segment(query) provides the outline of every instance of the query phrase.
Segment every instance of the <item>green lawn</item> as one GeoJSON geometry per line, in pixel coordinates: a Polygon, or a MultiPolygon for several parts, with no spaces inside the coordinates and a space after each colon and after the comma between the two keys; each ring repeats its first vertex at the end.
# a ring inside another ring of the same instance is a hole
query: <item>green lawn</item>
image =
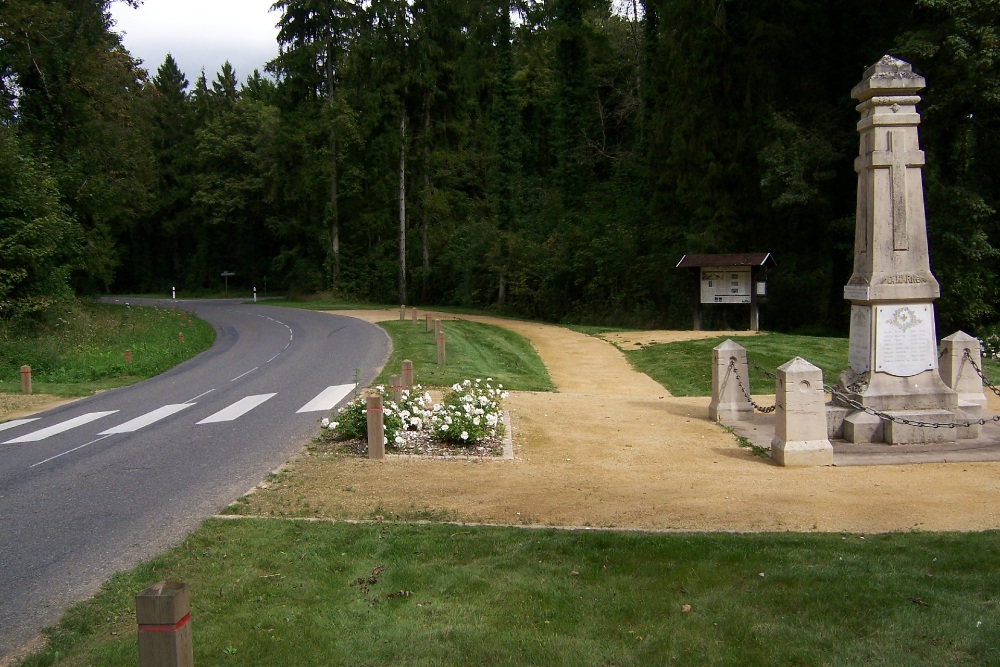
{"type": "MultiPolygon", "coordinates": [[[[848,368],[848,338],[820,337],[771,333],[756,336],[732,338],[746,349],[750,366],[751,392],[755,394],[774,394],[774,380],[761,369],[774,374],[777,368],[798,355],[823,370],[824,384],[833,385],[837,383],[840,372],[848,368]]],[[[635,368],[651,377],[676,396],[711,396],[712,349],[727,339],[723,336],[716,338],[646,346],[642,349],[624,352],[635,368]]],[[[983,362],[984,373],[995,383],[1000,381],[1000,361],[988,359],[983,362]]]]}
{"type": "Polygon", "coordinates": [[[375,384],[386,384],[390,375],[400,374],[402,360],[408,359],[414,362],[415,383],[425,386],[450,386],[466,379],[493,378],[495,386],[501,383],[507,390],[536,391],[550,391],[554,388],[543,363],[530,343],[522,336],[502,327],[465,320],[448,320],[441,322],[446,341],[446,365],[437,365],[437,350],[434,332],[427,333],[425,323],[422,319],[416,324],[409,320],[379,323],[392,338],[393,353],[375,384]]]}
{"type": "Polygon", "coordinates": [[[210,520],[176,548],[131,572],[116,576],[96,598],[73,609],[53,635],[47,651],[24,665],[135,665],[134,596],[156,580],[186,581],[191,585],[195,664],[288,666],[371,665],[986,665],[1000,664],[999,533],[851,535],[825,534],[662,534],[394,524],[354,525],[257,519],[232,521],[210,520]]]}
{"type": "Polygon", "coordinates": [[[52,309],[41,321],[30,323],[0,322],[0,391],[20,392],[20,366],[29,365],[32,370],[33,392],[66,396],[86,396],[96,391],[130,384],[159,374],[210,347],[216,334],[210,325],[186,312],[152,306],[129,306],[105,304],[87,300],[79,300],[69,305],[52,309]],[[132,362],[126,363],[124,354],[126,350],[131,350],[132,362]],[[182,343],[178,336],[181,332],[184,338],[182,343]]]}

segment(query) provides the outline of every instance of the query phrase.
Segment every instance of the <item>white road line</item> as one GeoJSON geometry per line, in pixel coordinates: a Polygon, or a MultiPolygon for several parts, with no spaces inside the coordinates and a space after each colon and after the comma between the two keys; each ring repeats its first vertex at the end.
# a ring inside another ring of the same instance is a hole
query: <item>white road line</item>
{"type": "Polygon", "coordinates": [[[42,441],[47,438],[86,424],[117,412],[117,410],[111,411],[88,413],[61,423],[20,437],[1,444],[11,444],[42,441]]]}
{"type": "Polygon", "coordinates": [[[197,425],[232,421],[250,411],[276,395],[276,393],[248,396],[216,413],[198,422],[197,425]]]}
{"type": "Polygon", "coordinates": [[[105,436],[95,440],[44,460],[29,466],[29,469],[42,465],[51,461],[89,446],[105,439],[111,436],[105,436]]]}
{"type": "Polygon", "coordinates": [[[229,381],[231,382],[235,382],[240,379],[259,369],[259,367],[254,367],[256,368],[251,369],[231,380],[229,381]]]}
{"type": "Polygon", "coordinates": [[[195,405],[192,403],[167,405],[115,427],[99,433],[98,435],[108,435],[128,433],[134,432],[163,419],[195,405]]]}
{"type": "Polygon", "coordinates": [[[199,399],[217,390],[213,388],[187,401],[184,402],[187,403],[193,403],[197,401],[199,399]]]}
{"type": "Polygon", "coordinates": [[[343,385],[330,386],[297,411],[297,413],[328,411],[334,407],[344,398],[355,389],[355,385],[351,384],[343,385]]]}
{"type": "Polygon", "coordinates": [[[0,431],[1,431],[17,427],[30,422],[37,421],[38,418],[28,418],[24,419],[20,419],[7,422],[0,424],[0,431]]]}

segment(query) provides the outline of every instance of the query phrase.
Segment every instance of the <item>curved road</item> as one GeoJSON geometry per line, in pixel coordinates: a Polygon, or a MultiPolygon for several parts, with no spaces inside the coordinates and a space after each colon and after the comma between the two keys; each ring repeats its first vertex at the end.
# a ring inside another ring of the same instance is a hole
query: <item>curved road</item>
{"type": "Polygon", "coordinates": [[[135,385],[100,394],[23,420],[0,424],[0,588],[5,594],[0,609],[0,660],[53,624],[71,604],[94,593],[107,578],[178,543],[204,519],[247,491],[291,456],[318,431],[317,423],[336,404],[349,400],[357,378],[366,387],[387,359],[391,344],[381,329],[354,319],[301,310],[244,304],[237,301],[160,302],[191,310],[214,326],[218,335],[214,347],[162,375],[135,385]]]}

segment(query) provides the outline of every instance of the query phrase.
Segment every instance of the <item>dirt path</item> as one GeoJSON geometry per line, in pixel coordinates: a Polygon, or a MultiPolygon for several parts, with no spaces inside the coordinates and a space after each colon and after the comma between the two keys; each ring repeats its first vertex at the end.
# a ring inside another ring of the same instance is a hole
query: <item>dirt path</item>
{"type": "MultiPolygon", "coordinates": [[[[900,530],[980,530],[1000,527],[1000,463],[793,469],[779,468],[737,446],[733,437],[707,418],[708,398],[675,398],[648,377],[632,370],[622,353],[608,342],[555,326],[482,317],[467,318],[512,328],[529,339],[539,352],[558,389],[557,393],[513,392],[508,402],[514,429],[515,461],[388,460],[382,463],[317,454],[296,456],[278,481],[250,497],[251,510],[264,514],[306,514],[358,520],[378,515],[493,523],[694,530],[757,531],[765,530],[878,532],[900,530]]],[[[398,318],[398,311],[346,311],[341,313],[375,322],[398,318]]],[[[684,337],[694,332],[642,333],[635,342],[684,337]]]]}

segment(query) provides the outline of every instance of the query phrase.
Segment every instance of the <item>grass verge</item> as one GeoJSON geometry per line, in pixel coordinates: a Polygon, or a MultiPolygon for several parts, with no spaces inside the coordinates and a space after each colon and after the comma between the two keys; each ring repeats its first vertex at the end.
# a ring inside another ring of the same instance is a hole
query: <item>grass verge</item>
{"type": "Polygon", "coordinates": [[[123,306],[80,300],[66,306],[53,309],[41,321],[29,323],[0,323],[0,392],[20,392],[20,366],[31,365],[33,392],[69,397],[89,395],[95,391],[127,385],[159,374],[211,346],[216,334],[210,325],[186,312],[149,306],[123,306]],[[127,363],[124,356],[126,349],[131,351],[132,361],[127,363]],[[183,343],[179,341],[178,333],[184,333],[183,343]]]}
{"type": "Polygon", "coordinates": [[[424,320],[414,324],[410,320],[379,323],[392,337],[393,351],[375,384],[386,384],[390,375],[400,374],[402,360],[408,359],[414,362],[415,382],[425,386],[447,387],[466,379],[493,378],[493,385],[502,384],[505,389],[523,391],[552,391],[554,387],[543,363],[535,350],[523,336],[501,327],[465,320],[448,320],[441,323],[446,339],[446,365],[437,365],[437,351],[434,333],[426,333],[424,320]]]}
{"type": "Polygon", "coordinates": [[[654,534],[395,524],[354,525],[257,519],[231,521],[209,520],[178,547],[133,571],[114,577],[94,599],[73,608],[51,636],[47,650],[23,665],[134,665],[136,653],[134,595],[157,580],[187,581],[191,585],[195,665],[646,665],[661,664],[986,665],[1000,661],[1000,596],[994,586],[1000,571],[993,555],[1000,547],[1000,533],[848,535],[756,534],[654,534]]]}

